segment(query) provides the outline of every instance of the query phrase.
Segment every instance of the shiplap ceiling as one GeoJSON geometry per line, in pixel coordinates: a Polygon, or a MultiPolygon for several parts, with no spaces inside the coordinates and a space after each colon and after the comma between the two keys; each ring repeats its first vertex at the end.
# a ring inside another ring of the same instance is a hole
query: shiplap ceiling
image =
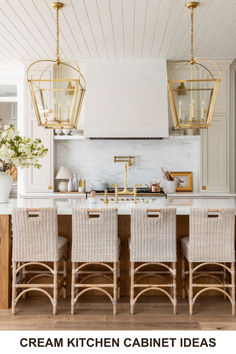
{"type": "MultiPolygon", "coordinates": [[[[64,0],[65,7],[60,11],[61,55],[64,59],[72,59],[78,61],[84,61],[96,59],[154,59],[160,57],[171,59],[188,58],[190,30],[190,12],[185,6],[186,0],[64,0]]],[[[51,0],[0,0],[0,61],[27,60],[42,58],[55,58],[55,40],[56,30],[55,11],[51,6],[51,0]]],[[[196,57],[213,58],[236,58],[236,0],[202,0],[195,12],[195,51],[196,57]]]]}

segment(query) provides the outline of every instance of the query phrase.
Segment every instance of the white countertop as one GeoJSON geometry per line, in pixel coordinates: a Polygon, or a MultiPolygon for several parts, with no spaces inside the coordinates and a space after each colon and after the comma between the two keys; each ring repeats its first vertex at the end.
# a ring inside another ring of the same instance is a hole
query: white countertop
{"type": "Polygon", "coordinates": [[[52,207],[57,207],[58,213],[60,215],[71,215],[73,207],[84,207],[94,209],[98,209],[104,207],[110,208],[111,207],[118,207],[118,215],[129,215],[132,207],[141,208],[158,209],[164,207],[175,207],[177,211],[177,215],[189,215],[190,209],[192,207],[202,207],[212,209],[216,209],[226,207],[236,208],[236,198],[230,197],[232,198],[219,198],[221,199],[213,198],[176,198],[166,199],[160,198],[160,199],[140,201],[136,204],[130,201],[122,201],[117,204],[114,202],[110,202],[106,205],[97,198],[97,204],[91,204],[88,200],[80,198],[76,199],[66,199],[48,198],[40,199],[36,198],[28,199],[21,198],[15,199],[10,199],[9,203],[0,204],[0,214],[4,215],[11,214],[13,209],[17,207],[29,208],[52,207]]]}
{"type": "Polygon", "coordinates": [[[177,192],[175,193],[167,194],[167,198],[206,198],[232,198],[236,197],[236,194],[232,193],[219,193],[213,192],[215,193],[205,192],[177,192]]]}
{"type": "Polygon", "coordinates": [[[43,193],[39,192],[34,192],[36,193],[21,193],[19,197],[22,198],[29,199],[36,198],[34,199],[49,198],[82,198],[86,197],[86,193],[84,192],[72,192],[68,193],[68,192],[63,193],[59,192],[47,192],[43,193]]]}

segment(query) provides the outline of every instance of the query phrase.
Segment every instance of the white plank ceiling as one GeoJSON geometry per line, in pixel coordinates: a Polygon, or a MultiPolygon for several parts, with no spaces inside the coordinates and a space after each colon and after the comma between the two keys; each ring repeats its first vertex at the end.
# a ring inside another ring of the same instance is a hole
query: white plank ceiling
{"type": "MultiPolygon", "coordinates": [[[[184,6],[187,0],[64,0],[65,6],[61,11],[60,22],[60,37],[61,56],[65,59],[72,59],[78,61],[84,61],[96,59],[154,59],[160,57],[171,59],[177,59],[188,58],[190,37],[190,11],[184,6]]],[[[51,0],[0,0],[0,61],[31,60],[41,58],[55,58],[55,40],[56,32],[55,11],[51,6],[51,0]]],[[[236,0],[200,0],[200,6],[195,12],[195,57],[212,58],[236,58],[236,0]]]]}

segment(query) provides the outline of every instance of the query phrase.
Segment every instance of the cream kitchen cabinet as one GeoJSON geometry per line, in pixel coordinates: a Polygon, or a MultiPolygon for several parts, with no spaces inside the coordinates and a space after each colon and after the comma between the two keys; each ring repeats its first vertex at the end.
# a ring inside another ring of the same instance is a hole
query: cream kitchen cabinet
{"type": "Polygon", "coordinates": [[[53,130],[45,128],[38,126],[36,118],[33,114],[27,117],[27,136],[34,138],[40,138],[45,147],[48,149],[48,153],[41,161],[42,166],[40,169],[30,168],[24,171],[25,174],[24,179],[24,192],[53,192],[54,184],[54,171],[53,167],[54,165],[54,161],[53,154],[54,156],[53,141],[53,130]]]}
{"type": "Polygon", "coordinates": [[[209,192],[229,192],[229,185],[228,180],[229,176],[228,167],[229,162],[228,159],[228,143],[227,138],[228,132],[227,123],[228,117],[226,116],[213,116],[212,122],[211,126],[207,129],[202,131],[201,135],[202,139],[201,144],[201,151],[202,173],[202,191],[209,192]]]}
{"type": "MultiPolygon", "coordinates": [[[[211,126],[207,129],[201,131],[201,164],[200,191],[204,193],[213,192],[234,192],[234,184],[231,180],[234,176],[234,150],[229,148],[234,146],[234,134],[232,134],[232,130],[234,130],[235,110],[231,108],[231,101],[230,96],[232,75],[231,64],[230,62],[223,62],[218,64],[220,64],[222,71],[222,77],[214,111],[211,126]]],[[[235,72],[233,76],[234,83],[233,90],[235,86],[235,72]]]]}

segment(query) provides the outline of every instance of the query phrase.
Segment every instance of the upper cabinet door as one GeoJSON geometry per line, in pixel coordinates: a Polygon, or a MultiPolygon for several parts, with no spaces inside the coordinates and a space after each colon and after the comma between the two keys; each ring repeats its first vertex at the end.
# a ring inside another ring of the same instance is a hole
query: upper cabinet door
{"type": "Polygon", "coordinates": [[[110,62],[88,63],[86,73],[87,88],[85,98],[85,122],[84,133],[86,137],[114,137],[118,138],[147,137],[168,137],[169,133],[168,124],[168,107],[166,81],[166,60],[155,60],[157,61],[121,62],[110,62]]]}
{"type": "Polygon", "coordinates": [[[33,168],[31,167],[25,171],[25,183],[24,187],[26,192],[52,192],[53,190],[54,173],[53,168],[53,129],[46,129],[37,125],[37,121],[35,116],[28,116],[28,123],[27,121],[28,132],[27,136],[34,138],[40,138],[45,147],[48,149],[48,153],[44,158],[40,160],[41,168],[39,169],[33,168]]]}

